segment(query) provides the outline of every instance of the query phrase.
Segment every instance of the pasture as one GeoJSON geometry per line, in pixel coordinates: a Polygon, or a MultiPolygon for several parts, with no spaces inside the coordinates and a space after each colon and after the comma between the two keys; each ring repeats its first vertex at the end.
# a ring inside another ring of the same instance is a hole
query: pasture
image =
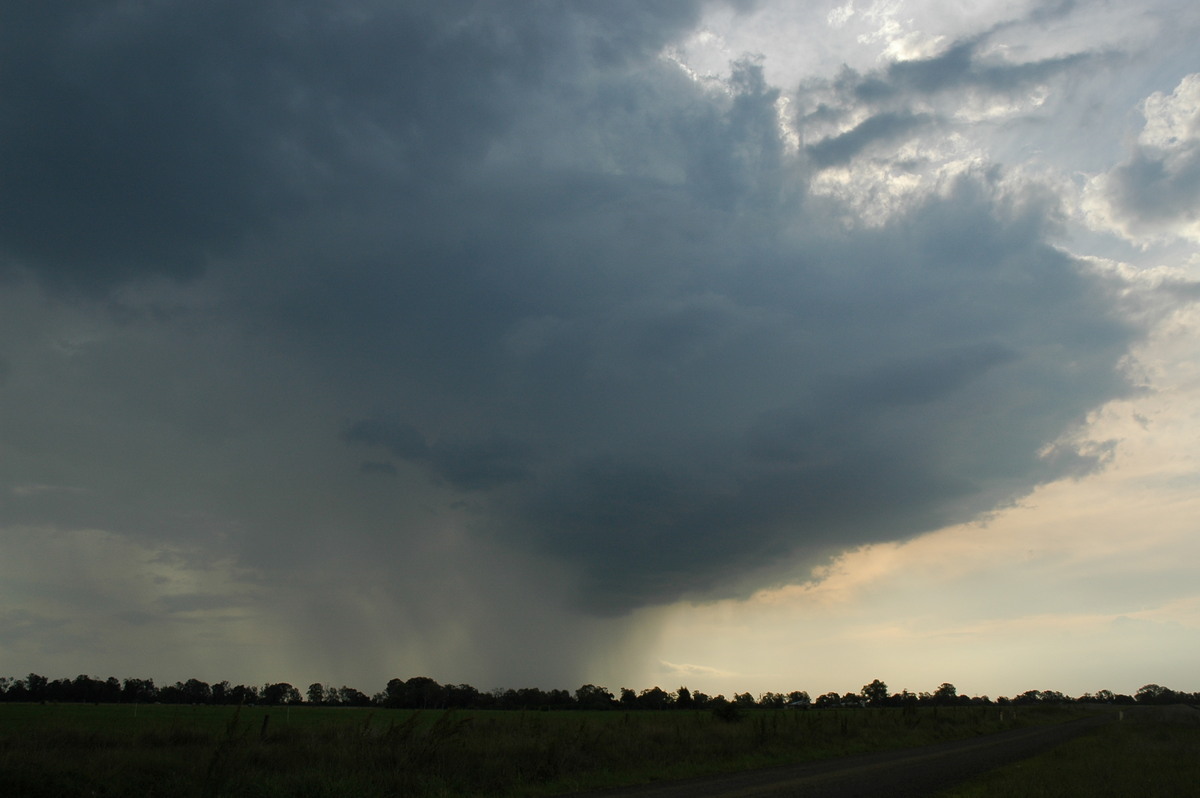
{"type": "Polygon", "coordinates": [[[1125,708],[1122,721],[1102,726],[1092,733],[1068,742],[1036,757],[990,772],[951,790],[939,794],[938,798],[1072,798],[1076,796],[1102,797],[1175,798],[1200,794],[1200,710],[1184,705],[1125,708]]]}
{"type": "Polygon", "coordinates": [[[299,706],[243,707],[164,705],[0,704],[0,794],[27,796],[169,796],[176,798],[231,796],[542,796],[820,759],[848,754],[920,745],[1075,717],[1079,709],[1058,706],[1008,707],[989,706],[824,710],[749,710],[733,722],[703,711],[416,711],[299,706]]]}

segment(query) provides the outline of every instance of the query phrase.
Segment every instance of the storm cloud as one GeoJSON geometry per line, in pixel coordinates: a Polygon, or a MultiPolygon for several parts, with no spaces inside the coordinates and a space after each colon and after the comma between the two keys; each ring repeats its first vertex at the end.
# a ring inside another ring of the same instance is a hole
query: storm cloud
{"type": "MultiPolygon", "coordinates": [[[[1079,437],[1088,412],[1135,389],[1121,366],[1151,321],[1126,307],[1129,286],[1066,253],[1053,242],[1063,213],[1055,194],[992,163],[957,171],[877,224],[854,223],[838,199],[812,190],[812,176],[939,130],[953,104],[1004,95],[1085,68],[1098,55],[1086,52],[1020,63],[981,53],[981,38],[962,41],[934,57],[805,84],[794,100],[826,112],[788,116],[755,59],[740,59],[719,87],[693,79],[662,51],[700,21],[702,3],[171,3],[75,3],[66,10],[7,2],[0,69],[0,245],[10,334],[3,348],[5,525],[101,529],[152,545],[211,547],[266,582],[283,572],[386,582],[413,607],[462,586],[517,603],[483,552],[504,552],[529,589],[601,617],[678,600],[740,595],[859,544],[899,539],[982,516],[1046,483],[1099,469],[1111,447],[1079,437]],[[791,146],[789,126],[808,144],[791,146]]],[[[223,609],[226,601],[208,589],[159,602],[173,611],[223,609]]]]}

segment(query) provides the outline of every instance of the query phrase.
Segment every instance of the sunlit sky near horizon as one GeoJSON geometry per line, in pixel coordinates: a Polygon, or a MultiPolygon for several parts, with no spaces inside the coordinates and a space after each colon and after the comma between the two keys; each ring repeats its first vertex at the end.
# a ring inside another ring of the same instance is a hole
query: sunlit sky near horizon
{"type": "Polygon", "coordinates": [[[396,676],[493,687],[688,687],[710,693],[856,691],[874,678],[917,693],[950,681],[965,695],[1200,687],[1200,7],[1186,2],[427,2],[4,2],[0,44],[0,674],[344,684],[372,693],[396,676]]]}

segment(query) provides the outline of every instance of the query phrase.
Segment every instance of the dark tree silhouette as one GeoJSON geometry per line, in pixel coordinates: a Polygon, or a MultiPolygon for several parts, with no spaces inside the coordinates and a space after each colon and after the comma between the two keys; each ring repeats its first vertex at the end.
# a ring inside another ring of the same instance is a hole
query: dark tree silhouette
{"type": "Polygon", "coordinates": [[[292,704],[301,702],[301,697],[299,692],[295,687],[288,683],[266,684],[262,690],[262,698],[263,702],[269,705],[292,704]]]}
{"type": "Polygon", "coordinates": [[[638,695],[637,702],[637,706],[642,709],[659,710],[666,709],[672,704],[671,695],[656,685],[655,687],[644,690],[638,695]]]}
{"type": "Polygon", "coordinates": [[[581,709],[609,709],[613,707],[615,699],[612,693],[605,688],[586,683],[575,691],[575,699],[577,706],[581,709]]]}
{"type": "Polygon", "coordinates": [[[955,686],[947,682],[942,684],[934,691],[933,696],[934,702],[940,705],[948,705],[956,703],[957,699],[957,690],[955,686]]]}
{"type": "Polygon", "coordinates": [[[876,679],[870,683],[862,687],[860,691],[861,696],[867,701],[868,705],[878,707],[886,704],[889,696],[888,686],[882,680],[876,679]]]}
{"type": "MultiPolygon", "coordinates": [[[[347,686],[339,688],[314,682],[306,692],[308,703],[335,706],[379,706],[402,709],[476,709],[547,710],[621,708],[626,710],[709,709],[731,718],[746,710],[760,711],[784,707],[809,707],[810,699],[808,692],[764,693],[756,700],[748,692],[735,694],[733,701],[683,687],[670,694],[656,686],[637,693],[632,688],[621,688],[619,700],[606,688],[587,683],[573,692],[563,689],[544,690],[532,687],[481,692],[469,684],[440,684],[427,676],[390,680],[384,690],[372,696],[347,686]]],[[[158,688],[152,679],[127,678],[122,682],[111,676],[103,680],[85,675],[51,680],[32,672],[24,680],[0,676],[0,701],[11,702],[165,703],[218,704],[303,704],[301,692],[288,683],[269,683],[260,688],[221,681],[214,686],[195,678],[158,688]]],[[[825,693],[812,702],[818,707],[896,706],[915,713],[918,705],[985,705],[993,703],[987,696],[961,696],[953,684],[945,682],[933,692],[911,693],[907,689],[888,697],[886,683],[877,679],[862,687],[859,693],[825,693]]],[[[1130,704],[1200,703],[1200,693],[1179,692],[1153,683],[1140,688],[1135,697],[1104,690],[1075,699],[1055,690],[1029,690],[1011,699],[1002,696],[995,701],[998,705],[1072,702],[1130,704]]]]}
{"type": "Polygon", "coordinates": [[[792,691],[786,696],[788,706],[793,707],[800,707],[807,708],[812,702],[809,694],[805,691],[792,691]]]}
{"type": "Polygon", "coordinates": [[[25,683],[30,700],[35,701],[45,701],[47,697],[48,678],[31,672],[28,676],[25,683]]]}

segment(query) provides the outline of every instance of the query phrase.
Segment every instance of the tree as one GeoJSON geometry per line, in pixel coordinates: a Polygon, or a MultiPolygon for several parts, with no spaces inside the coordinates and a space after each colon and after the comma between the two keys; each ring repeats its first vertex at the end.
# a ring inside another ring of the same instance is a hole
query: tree
{"type": "Polygon", "coordinates": [[[754,697],[748,692],[737,694],[735,692],[734,701],[735,704],[742,708],[750,708],[754,707],[756,703],[754,697]]]}
{"type": "Polygon", "coordinates": [[[230,689],[228,693],[230,703],[251,705],[259,702],[260,696],[258,688],[253,686],[238,685],[230,689]]]}
{"type": "Polygon", "coordinates": [[[386,699],[386,706],[393,708],[413,708],[415,705],[416,698],[410,694],[405,679],[393,678],[387,682],[385,691],[386,699]]]}
{"type": "Polygon", "coordinates": [[[79,674],[71,685],[70,693],[73,701],[92,703],[97,703],[100,698],[102,683],[84,674],[79,674]]]}
{"type": "Polygon", "coordinates": [[[435,680],[429,677],[421,676],[415,676],[407,680],[404,684],[404,693],[406,697],[405,707],[427,709],[441,707],[444,702],[444,692],[442,686],[435,680]]]}
{"type": "Polygon", "coordinates": [[[644,690],[638,695],[637,702],[637,706],[642,709],[660,710],[668,708],[671,703],[671,699],[670,695],[659,687],[657,686],[644,690]]]}
{"type": "Polygon", "coordinates": [[[158,690],[157,698],[159,702],[170,704],[179,704],[185,702],[182,682],[177,682],[172,685],[165,685],[158,690]]]}
{"type": "Polygon", "coordinates": [[[862,687],[860,692],[862,696],[870,706],[883,706],[887,701],[889,693],[888,686],[879,679],[875,679],[870,683],[862,687]]]}
{"type": "Polygon", "coordinates": [[[208,683],[192,678],[183,683],[181,690],[184,702],[194,704],[200,704],[209,703],[212,697],[211,688],[208,683]]]}
{"type": "Polygon", "coordinates": [[[599,687],[591,684],[586,684],[575,690],[575,702],[580,709],[608,709],[612,707],[615,701],[614,697],[610,691],[603,687],[599,687]]]}
{"type": "Polygon", "coordinates": [[[73,681],[66,679],[56,679],[48,681],[44,691],[44,696],[43,700],[54,702],[76,701],[73,681]]]}
{"type": "Polygon", "coordinates": [[[1153,704],[1162,704],[1173,703],[1176,697],[1174,691],[1153,683],[1142,686],[1135,694],[1135,698],[1138,703],[1153,704]]]}
{"type": "Polygon", "coordinates": [[[343,686],[338,691],[341,703],[346,706],[361,707],[371,706],[372,701],[371,697],[360,691],[354,688],[343,686]]]}
{"type": "Polygon", "coordinates": [[[266,684],[262,690],[262,700],[269,705],[300,703],[301,699],[299,691],[295,687],[288,683],[266,684]]]}
{"type": "Polygon", "coordinates": [[[952,683],[942,683],[934,692],[933,697],[935,703],[944,705],[957,703],[957,689],[952,683]]]}
{"type": "Polygon", "coordinates": [[[677,708],[682,709],[693,709],[694,703],[691,692],[686,686],[681,686],[677,692],[674,703],[677,708]]]}
{"type": "Polygon", "coordinates": [[[719,695],[710,701],[710,705],[713,716],[719,720],[730,723],[736,722],[742,719],[742,713],[737,703],[729,702],[723,695],[719,695]]]}
{"type": "Polygon", "coordinates": [[[25,680],[18,679],[11,682],[5,692],[5,701],[20,702],[30,700],[27,685],[25,680]]]}
{"type": "Polygon", "coordinates": [[[1018,705],[1033,704],[1042,701],[1042,693],[1038,690],[1028,690],[1013,698],[1012,702],[1018,705]]]}
{"type": "Polygon", "coordinates": [[[405,682],[401,679],[397,678],[393,678],[387,682],[384,693],[384,705],[389,708],[406,708],[406,703],[405,682]]]}
{"type": "Polygon", "coordinates": [[[150,703],[157,699],[158,691],[152,679],[126,678],[122,684],[121,701],[133,703],[150,703]]]}
{"type": "Polygon", "coordinates": [[[48,678],[31,672],[24,683],[30,700],[35,701],[45,701],[48,684],[48,678]]]}
{"type": "Polygon", "coordinates": [[[765,692],[758,697],[758,706],[766,708],[779,708],[783,707],[787,699],[783,694],[774,692],[765,692]]]}
{"type": "Polygon", "coordinates": [[[809,694],[805,691],[792,691],[787,696],[787,706],[795,708],[807,708],[812,702],[809,694]]]}
{"type": "Polygon", "coordinates": [[[815,702],[817,707],[821,708],[836,707],[841,703],[841,696],[835,692],[828,692],[818,697],[815,702]]]}
{"type": "Polygon", "coordinates": [[[466,708],[480,706],[481,693],[476,688],[468,684],[449,684],[444,687],[446,706],[452,708],[466,708]]]}
{"type": "Polygon", "coordinates": [[[311,683],[307,690],[307,699],[310,704],[319,705],[324,703],[325,699],[325,694],[324,687],[319,683],[311,683]]]}
{"type": "Polygon", "coordinates": [[[445,706],[448,691],[431,677],[415,676],[406,681],[396,678],[388,681],[385,693],[386,706],[393,708],[427,709],[445,706]]]}

